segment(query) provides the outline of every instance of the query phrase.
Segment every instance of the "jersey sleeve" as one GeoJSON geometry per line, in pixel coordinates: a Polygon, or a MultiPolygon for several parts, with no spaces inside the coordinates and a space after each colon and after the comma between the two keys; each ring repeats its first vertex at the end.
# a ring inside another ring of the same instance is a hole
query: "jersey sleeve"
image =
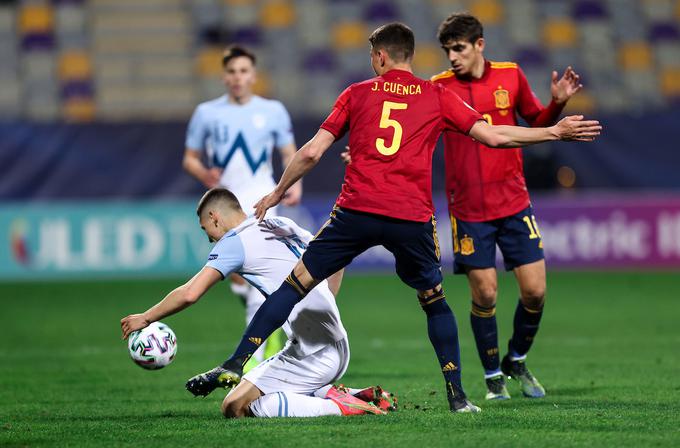
{"type": "Polygon", "coordinates": [[[352,86],[350,86],[342,92],[337,99],[331,112],[324,122],[322,124],[320,128],[327,130],[335,136],[336,140],[342,138],[349,128],[349,120],[350,116],[349,112],[350,102],[350,98],[352,86]]]}
{"type": "Polygon", "coordinates": [[[438,84],[440,91],[440,97],[441,113],[444,123],[445,130],[451,130],[460,132],[464,134],[468,134],[473,125],[478,121],[484,119],[479,112],[478,112],[465,102],[454,92],[438,84]]]}
{"type": "Polygon", "coordinates": [[[208,124],[205,119],[201,106],[199,106],[195,109],[188,126],[185,143],[186,148],[199,151],[205,150],[205,144],[208,134],[208,124]]]}
{"type": "Polygon", "coordinates": [[[552,101],[549,103],[548,107],[544,107],[532,90],[526,77],[520,67],[517,68],[518,82],[517,109],[520,116],[525,119],[530,126],[537,127],[550,126],[556,122],[563,108],[552,101]]]}
{"type": "Polygon", "coordinates": [[[274,130],[275,143],[275,147],[280,148],[292,143],[294,143],[294,137],[291,119],[286,109],[282,103],[276,101],[276,122],[274,130]]]}
{"type": "Polygon", "coordinates": [[[205,266],[210,267],[218,271],[224,279],[231,273],[241,269],[245,260],[245,254],[243,244],[238,236],[234,236],[223,239],[217,242],[208,256],[208,260],[205,266]]]}

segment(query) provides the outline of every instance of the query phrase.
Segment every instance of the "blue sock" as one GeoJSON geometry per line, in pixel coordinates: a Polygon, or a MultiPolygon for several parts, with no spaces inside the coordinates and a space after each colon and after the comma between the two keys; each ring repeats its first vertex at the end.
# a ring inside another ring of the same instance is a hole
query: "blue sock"
{"type": "Polygon", "coordinates": [[[278,289],[268,297],[258,310],[247,327],[239,344],[232,356],[221,365],[225,368],[235,368],[242,367],[259,347],[274,331],[285,323],[295,305],[305,297],[308,291],[304,290],[295,276],[291,274],[278,289]]]}
{"type": "Polygon", "coordinates": [[[454,390],[463,393],[461,381],[460,352],[456,319],[445,299],[444,294],[441,290],[428,297],[419,298],[420,303],[427,317],[428,335],[439,361],[449,394],[453,394],[454,390]]]}
{"type": "Polygon", "coordinates": [[[496,309],[495,305],[489,308],[480,306],[472,302],[470,320],[480,360],[481,360],[486,375],[490,375],[500,373],[500,364],[498,344],[498,333],[495,313],[496,309]]]}
{"type": "Polygon", "coordinates": [[[514,331],[508,345],[510,356],[519,357],[526,355],[529,350],[538,331],[539,325],[543,311],[543,306],[537,309],[531,309],[524,306],[520,300],[517,305],[514,317],[514,331]]]}

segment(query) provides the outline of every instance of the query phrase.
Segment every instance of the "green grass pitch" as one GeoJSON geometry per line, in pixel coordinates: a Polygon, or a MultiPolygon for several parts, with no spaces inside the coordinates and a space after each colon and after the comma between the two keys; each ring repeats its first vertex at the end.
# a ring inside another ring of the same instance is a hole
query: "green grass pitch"
{"type": "MultiPolygon", "coordinates": [[[[393,276],[347,276],[338,302],[350,339],[352,359],[343,383],[354,386],[380,385],[399,394],[401,410],[385,417],[363,416],[349,418],[224,420],[218,411],[224,392],[218,391],[205,399],[193,399],[184,388],[184,380],[221,362],[235,346],[243,328],[243,308],[224,285],[220,285],[193,307],[164,321],[175,330],[180,345],[175,363],[161,371],[144,371],[129,361],[125,343],[120,340],[119,319],[128,313],[141,312],[158,300],[181,280],[0,284],[0,446],[216,446],[235,447],[422,446],[680,446],[680,276],[676,273],[550,273],[547,311],[528,364],[546,387],[549,396],[539,400],[522,399],[516,384],[509,385],[513,400],[486,404],[481,370],[469,325],[469,301],[464,279],[448,277],[445,284],[449,303],[457,314],[461,338],[464,383],[469,396],[484,409],[480,415],[453,415],[447,411],[443,382],[426,334],[425,319],[413,294],[393,276]]],[[[517,290],[511,276],[500,277],[498,315],[502,349],[509,337],[517,290]]]]}

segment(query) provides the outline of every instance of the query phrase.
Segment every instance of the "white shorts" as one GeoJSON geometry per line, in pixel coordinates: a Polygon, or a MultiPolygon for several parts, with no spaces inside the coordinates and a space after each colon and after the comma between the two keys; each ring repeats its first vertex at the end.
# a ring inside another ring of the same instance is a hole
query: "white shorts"
{"type": "Polygon", "coordinates": [[[242,377],[253,384],[264,394],[279,392],[290,392],[307,395],[311,395],[317,390],[340,379],[345,372],[349,363],[349,345],[347,339],[342,339],[310,355],[300,358],[292,354],[288,344],[283,350],[258,365],[242,377]]]}

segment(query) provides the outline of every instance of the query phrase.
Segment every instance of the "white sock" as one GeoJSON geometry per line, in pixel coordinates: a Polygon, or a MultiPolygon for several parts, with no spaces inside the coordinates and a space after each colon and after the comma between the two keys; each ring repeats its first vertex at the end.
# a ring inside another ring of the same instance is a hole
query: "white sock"
{"type": "MultiPolygon", "coordinates": [[[[259,308],[263,304],[266,299],[257,289],[248,284],[245,285],[249,287],[246,293],[246,311],[245,315],[246,319],[246,326],[248,325],[259,308]]],[[[258,362],[263,362],[267,343],[265,340],[252,356],[258,362]]]]}
{"type": "Polygon", "coordinates": [[[288,392],[278,392],[267,394],[254,401],[250,405],[250,409],[255,417],[314,417],[334,415],[342,415],[339,407],[332,400],[288,392]]]}
{"type": "Polygon", "coordinates": [[[234,294],[241,296],[246,296],[248,293],[250,289],[255,289],[248,283],[238,284],[232,281],[230,284],[231,290],[234,294]]]}

